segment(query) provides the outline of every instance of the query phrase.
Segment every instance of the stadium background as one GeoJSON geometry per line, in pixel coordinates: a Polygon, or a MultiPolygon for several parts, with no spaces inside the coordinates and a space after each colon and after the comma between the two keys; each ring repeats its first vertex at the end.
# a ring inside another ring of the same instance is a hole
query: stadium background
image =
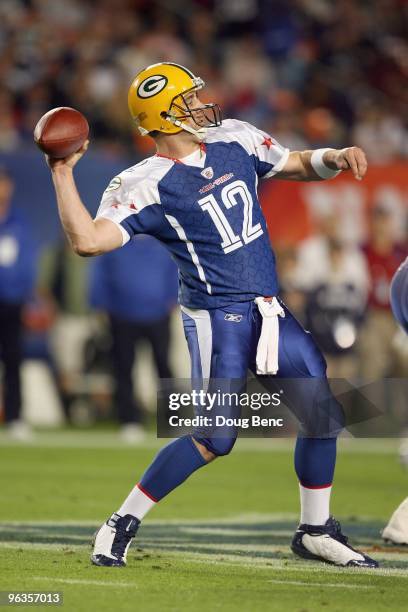
{"type": "MultiPolygon", "coordinates": [[[[313,328],[327,354],[331,376],[406,377],[408,343],[393,321],[387,296],[391,274],[407,255],[408,171],[407,95],[407,3],[403,0],[292,0],[174,0],[170,2],[135,0],[1,0],[0,9],[0,162],[15,179],[14,205],[25,213],[38,246],[37,292],[26,308],[27,358],[23,368],[24,413],[33,424],[52,428],[36,431],[36,439],[27,447],[14,446],[1,431],[2,520],[6,526],[1,538],[9,554],[5,588],[33,587],[28,578],[40,566],[48,576],[60,566],[59,548],[80,564],[90,528],[112,511],[147,462],[157,444],[151,437],[137,449],[117,449],[104,319],[90,308],[88,298],[90,261],[73,256],[64,245],[48,170],[32,139],[33,127],[41,115],[54,106],[70,105],[85,113],[91,127],[91,147],[76,169],[80,193],[92,213],[96,211],[102,191],[117,172],[154,152],[150,140],[139,137],[129,121],[126,99],[130,79],[145,65],[165,60],[185,64],[206,80],[205,98],[219,102],[225,117],[236,117],[255,124],[292,149],[359,145],[368,153],[369,173],[361,184],[346,176],[321,185],[271,182],[262,185],[261,199],[277,254],[285,299],[303,322],[313,328]],[[50,354],[73,407],[74,427],[65,425],[61,401],[52,383],[49,365],[50,354]],[[45,534],[33,533],[30,521],[48,522],[51,527],[45,534]],[[17,568],[23,551],[32,545],[24,559],[29,574],[22,580],[17,568]],[[26,525],[22,532],[10,528],[16,520],[26,525]],[[334,295],[337,306],[326,319],[334,295]],[[75,520],[83,522],[80,528],[69,526],[75,520]],[[61,490],[60,475],[64,474],[65,490],[61,490]],[[103,473],[108,474],[110,486],[106,488],[103,473]],[[384,256],[379,264],[377,246],[384,256]],[[329,264],[322,267],[322,252],[329,264]],[[312,319],[317,308],[320,319],[312,319]]],[[[203,534],[214,528],[210,521],[248,512],[283,513],[281,523],[274,514],[272,529],[285,531],[296,523],[296,486],[291,464],[289,445],[238,445],[234,455],[207,475],[200,475],[155,514],[160,521],[207,519],[203,534]],[[265,492],[263,483],[271,481],[264,454],[271,449],[277,488],[265,492]],[[239,478],[242,490],[234,493],[239,478]]],[[[345,457],[339,467],[336,506],[339,517],[368,516],[367,528],[354,536],[372,543],[392,510],[406,494],[406,477],[397,463],[397,443],[346,442],[345,457]]],[[[221,609],[298,609],[289,597],[297,581],[314,579],[302,566],[288,590],[277,572],[273,587],[284,598],[271,603],[253,575],[241,576],[232,572],[228,579],[255,581],[252,599],[229,593],[221,609]]],[[[149,351],[143,347],[135,372],[136,387],[147,412],[154,407],[156,382],[149,351]]],[[[188,376],[188,359],[178,314],[174,313],[171,361],[176,376],[188,376]]],[[[97,585],[80,585],[82,577],[65,556],[57,580],[78,584],[74,609],[80,610],[97,585]]],[[[175,610],[200,603],[191,594],[211,595],[192,575],[183,588],[168,571],[167,579],[181,595],[175,610]]],[[[155,591],[155,570],[139,555],[146,587],[155,591]]],[[[211,541],[215,559],[227,557],[214,531],[211,541]]],[[[261,564],[266,554],[246,549],[249,565],[261,564]]],[[[203,539],[199,535],[183,548],[178,540],[179,550],[198,550],[203,539]]],[[[226,587],[221,564],[212,596],[226,587]]],[[[390,567],[405,570],[405,557],[391,556],[390,567]]],[[[236,524],[228,526],[234,547],[241,545],[236,524]]],[[[380,609],[381,594],[370,600],[367,590],[367,608],[380,609]]],[[[407,423],[404,399],[398,409],[401,428],[407,423]]],[[[148,531],[143,546],[161,548],[148,531]]],[[[402,609],[395,581],[393,610],[402,609]]],[[[339,580],[358,585],[359,579],[343,575],[339,580]]],[[[333,602],[345,609],[343,593],[333,602]]],[[[107,603],[95,596],[100,610],[107,603]]],[[[288,564],[286,552],[277,555],[288,564]]],[[[180,566],[184,578],[189,569],[180,566]]]]}
{"type": "MultiPolygon", "coordinates": [[[[347,176],[323,185],[266,182],[261,189],[262,203],[278,258],[284,296],[299,318],[311,328],[328,356],[330,376],[363,375],[369,379],[406,374],[406,350],[389,313],[388,288],[391,273],[406,254],[407,210],[407,184],[406,159],[408,155],[406,65],[406,2],[397,0],[328,2],[323,0],[287,2],[252,0],[177,1],[171,3],[125,0],[96,2],[4,0],[1,5],[0,161],[10,170],[16,182],[15,206],[24,209],[39,247],[38,295],[26,314],[28,328],[41,328],[50,339],[54,356],[66,379],[80,376],[84,368],[83,346],[90,329],[88,278],[90,262],[61,252],[62,237],[48,170],[32,141],[32,130],[39,117],[50,108],[62,105],[74,106],[85,114],[91,126],[91,148],[76,170],[81,195],[92,213],[96,211],[100,195],[114,174],[153,152],[152,142],[132,129],[125,100],[130,80],[143,66],[163,60],[186,64],[206,80],[205,97],[219,102],[225,115],[246,120],[272,133],[279,142],[293,149],[356,144],[366,151],[371,170],[360,185],[347,176]],[[328,305],[334,295],[339,307],[325,319],[319,309],[320,324],[310,314],[319,304],[328,305]],[[68,261],[64,279],[55,280],[57,263],[63,257],[68,261]],[[379,263],[375,257],[375,241],[385,248],[385,256],[379,263]],[[63,298],[55,298],[55,282],[64,283],[63,298]],[[331,262],[323,269],[320,264],[322,251],[331,262]],[[381,212],[372,220],[371,210],[381,212]]],[[[172,360],[177,376],[188,376],[185,346],[176,315],[172,360]]],[[[148,396],[154,373],[142,366],[138,387],[148,396]]],[[[154,402],[154,392],[145,402],[154,402]]]]}

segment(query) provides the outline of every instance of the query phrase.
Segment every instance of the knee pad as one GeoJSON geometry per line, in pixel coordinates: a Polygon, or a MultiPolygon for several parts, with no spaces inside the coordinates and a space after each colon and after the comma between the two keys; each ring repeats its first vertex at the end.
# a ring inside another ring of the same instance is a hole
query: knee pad
{"type": "Polygon", "coordinates": [[[207,438],[202,437],[195,435],[193,435],[194,440],[201,444],[210,452],[217,456],[225,456],[229,454],[232,450],[234,446],[236,441],[236,437],[224,438],[211,437],[207,438]]]}

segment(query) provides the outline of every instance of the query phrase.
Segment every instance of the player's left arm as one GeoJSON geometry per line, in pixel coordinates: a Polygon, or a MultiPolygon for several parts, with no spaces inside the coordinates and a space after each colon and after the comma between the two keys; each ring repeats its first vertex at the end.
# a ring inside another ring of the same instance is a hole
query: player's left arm
{"type": "Polygon", "coordinates": [[[329,179],[335,176],[341,171],[351,171],[355,179],[360,180],[364,177],[367,171],[367,160],[364,152],[360,147],[352,146],[341,149],[321,149],[290,152],[287,160],[283,168],[271,178],[278,179],[304,181],[313,181],[329,179]]]}

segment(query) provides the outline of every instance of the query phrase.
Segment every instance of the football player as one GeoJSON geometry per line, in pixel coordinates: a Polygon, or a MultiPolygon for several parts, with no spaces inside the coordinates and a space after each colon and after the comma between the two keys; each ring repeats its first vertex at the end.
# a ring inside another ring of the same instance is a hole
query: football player
{"type": "MultiPolygon", "coordinates": [[[[317,346],[279,299],[274,256],[257,194],[258,180],[264,178],[304,181],[331,179],[344,169],[360,181],[368,170],[364,152],[356,147],[289,152],[269,135],[247,123],[231,119],[222,121],[220,107],[214,103],[203,104],[198,96],[205,83],[186,68],[172,63],[160,63],[148,67],[137,75],[129,89],[129,106],[131,114],[142,135],[150,135],[155,141],[157,153],[114,177],[104,193],[95,219],[91,218],[78,193],[72,172],[88,145],[64,160],[48,159],[56,192],[61,222],[74,251],[82,256],[94,256],[120,247],[139,233],[153,235],[169,249],[179,267],[181,310],[191,361],[193,379],[244,380],[249,369],[264,379],[275,376],[325,381],[326,363],[317,346]]],[[[159,502],[197,470],[232,450],[236,438],[198,431],[191,435],[175,439],[161,450],[123,503],[96,533],[92,562],[101,566],[124,566],[129,545],[145,515],[159,502]]],[[[323,561],[343,566],[378,567],[376,562],[350,546],[338,523],[328,512],[336,455],[336,431],[320,435],[300,435],[296,441],[295,468],[300,484],[301,516],[291,549],[303,558],[323,561]]],[[[317,394],[300,391],[293,403],[295,412],[304,412],[312,420],[317,394]]],[[[290,215],[290,201],[282,203],[290,215]]],[[[330,401],[336,411],[336,399],[330,401]]]]}
{"type": "MultiPolygon", "coordinates": [[[[391,286],[391,305],[394,316],[403,329],[408,333],[408,257],[394,275],[391,286]]],[[[394,512],[382,533],[383,539],[387,542],[398,545],[408,545],[408,498],[406,498],[394,512]]]]}

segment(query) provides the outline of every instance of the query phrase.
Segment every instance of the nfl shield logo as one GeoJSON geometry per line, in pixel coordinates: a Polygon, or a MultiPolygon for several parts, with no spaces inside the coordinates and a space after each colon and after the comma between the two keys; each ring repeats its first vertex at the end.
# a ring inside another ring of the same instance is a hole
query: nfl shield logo
{"type": "Polygon", "coordinates": [[[208,179],[212,179],[214,174],[213,169],[210,167],[206,168],[201,172],[201,174],[202,176],[208,179]]]}

